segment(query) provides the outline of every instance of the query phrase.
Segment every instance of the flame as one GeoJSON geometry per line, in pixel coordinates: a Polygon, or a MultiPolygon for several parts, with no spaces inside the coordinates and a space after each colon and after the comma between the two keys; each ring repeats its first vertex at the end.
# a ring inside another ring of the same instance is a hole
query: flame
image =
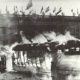
{"type": "MultiPolygon", "coordinates": [[[[80,40],[70,35],[70,32],[66,32],[64,35],[60,34],[58,36],[57,33],[54,32],[53,30],[52,32],[46,32],[46,33],[45,32],[43,34],[40,34],[33,38],[32,41],[33,43],[44,43],[47,42],[47,39],[51,39],[51,41],[55,42],[54,41],[58,41],[59,42],[59,44],[63,44],[63,43],[66,43],[67,41],[69,41],[69,40],[80,40]],[[45,34],[43,35],[43,34],[45,34]],[[46,35],[44,36],[44,35],[46,35]],[[45,37],[45,36],[47,36],[45,37]]],[[[12,63],[11,63],[12,62],[12,57],[11,57],[12,55],[15,52],[12,50],[14,46],[15,47],[16,45],[18,45],[19,43],[15,43],[10,46],[7,45],[7,46],[4,46],[6,48],[7,51],[6,51],[7,55],[6,54],[7,58],[9,59],[7,60],[7,64],[9,64],[10,62],[11,66],[9,66],[7,65],[9,71],[12,70],[12,63]]],[[[45,53],[45,60],[42,65],[46,65],[47,68],[50,69],[51,68],[51,61],[52,61],[52,57],[49,57],[49,56],[52,56],[45,53]]],[[[22,38],[22,43],[19,44],[27,44],[32,42],[29,41],[28,39],[26,39],[25,35],[23,33],[22,31],[20,31],[20,34],[22,38]]],[[[23,60],[23,59],[22,60],[23,60]]]]}
{"type": "Polygon", "coordinates": [[[59,45],[65,43],[67,43],[67,41],[72,40],[76,40],[80,41],[80,40],[71,35],[69,31],[68,31],[63,35],[64,34],[60,34],[56,35],[58,34],[56,33],[53,31],[49,33],[48,32],[43,34],[46,35],[49,40],[50,38],[53,42],[56,41],[54,42],[58,41],[59,43],[59,45]]]}
{"type": "MultiPolygon", "coordinates": [[[[59,44],[67,43],[67,41],[69,41],[69,40],[77,40],[80,41],[80,40],[71,35],[70,32],[68,31],[64,35],[63,34],[59,34],[57,35],[57,33],[54,32],[53,30],[52,32],[43,32],[43,34],[40,34],[31,39],[33,43],[44,43],[47,42],[47,40],[50,40],[54,42],[58,41],[59,42],[59,44]],[[43,35],[44,34],[44,35],[43,35]]],[[[20,31],[20,34],[22,38],[22,41],[24,44],[27,44],[27,43],[32,43],[25,37],[25,35],[23,34],[23,31],[20,31]]]]}
{"type": "Polygon", "coordinates": [[[41,34],[37,36],[32,39],[33,43],[43,43],[47,42],[47,39],[41,34]]]}

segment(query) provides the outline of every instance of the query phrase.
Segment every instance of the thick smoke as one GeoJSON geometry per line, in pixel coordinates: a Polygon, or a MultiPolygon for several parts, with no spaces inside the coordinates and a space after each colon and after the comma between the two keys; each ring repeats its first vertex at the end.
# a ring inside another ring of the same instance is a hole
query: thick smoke
{"type": "Polygon", "coordinates": [[[31,43],[25,36],[23,33],[23,31],[20,31],[21,39],[22,37],[22,42],[23,44],[27,44],[31,43]]]}
{"type": "Polygon", "coordinates": [[[17,27],[18,23],[14,17],[13,15],[9,15],[5,14],[7,15],[0,14],[0,44],[6,45],[10,45],[16,41],[16,37],[15,34],[17,31],[17,27]]]}
{"type": "Polygon", "coordinates": [[[58,41],[60,45],[61,44],[66,43],[70,40],[76,40],[74,41],[78,40],[78,41],[80,40],[71,35],[69,31],[67,31],[64,35],[62,34],[58,34],[53,31],[52,32],[48,32],[41,34],[37,36],[32,39],[33,43],[44,43],[48,41],[46,40],[51,40],[51,42],[55,42],[58,41]],[[46,35],[46,39],[45,37],[46,35]],[[44,35],[43,36],[43,34],[44,34],[44,35]]]}
{"type": "MultiPolygon", "coordinates": [[[[38,35],[32,39],[32,42],[35,43],[43,43],[43,45],[46,41],[47,43],[47,39],[51,40],[51,42],[55,42],[58,41],[59,43],[59,45],[65,43],[67,43],[67,41],[72,40],[79,40],[74,37],[70,35],[70,32],[66,32],[65,35],[59,34],[58,34],[53,31],[54,32],[49,32],[38,35]]],[[[7,62],[6,60],[7,64],[6,67],[7,65],[7,69],[8,71],[12,70],[12,66],[13,68],[12,63],[12,54],[16,52],[14,51],[13,50],[13,49],[16,45],[21,44],[31,44],[31,42],[27,39],[26,38],[23,33],[24,32],[20,31],[20,34],[22,38],[22,42],[20,43],[16,43],[10,46],[3,46],[7,49],[6,53],[7,53],[6,57],[7,55],[7,62]],[[8,63],[12,64],[8,66],[8,63]]],[[[46,53],[45,54],[44,59],[45,57],[45,59],[42,65],[44,68],[44,66],[49,69],[51,69],[51,63],[52,59],[51,55],[50,55],[46,53]]],[[[23,62],[23,55],[21,58],[23,62]]]]}

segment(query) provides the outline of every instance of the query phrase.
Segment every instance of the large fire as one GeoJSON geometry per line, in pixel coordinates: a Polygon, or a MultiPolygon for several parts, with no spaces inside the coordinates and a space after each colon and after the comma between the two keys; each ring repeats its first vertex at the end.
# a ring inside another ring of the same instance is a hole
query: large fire
{"type": "MultiPolygon", "coordinates": [[[[33,59],[32,57],[32,59],[28,58],[27,52],[26,50],[24,56],[22,51],[20,51],[19,56],[21,56],[17,59],[15,59],[15,63],[17,66],[17,64],[21,66],[21,65],[25,66],[29,66],[42,67],[46,69],[50,69],[48,70],[51,71],[51,62],[53,62],[51,61],[56,62],[57,60],[58,66],[63,67],[68,66],[66,67],[71,67],[70,69],[70,71],[73,66],[75,70],[76,69],[79,69],[79,64],[78,66],[79,60],[79,56],[66,56],[59,47],[61,45],[66,45],[69,40],[78,41],[80,41],[79,39],[77,39],[74,37],[70,35],[70,32],[66,32],[65,35],[59,34],[54,33],[56,32],[49,32],[45,33],[38,35],[31,40],[33,43],[34,44],[35,43],[42,44],[46,43],[48,40],[46,39],[52,40],[48,43],[53,42],[58,42],[59,44],[57,45],[59,49],[58,48],[56,53],[57,57],[55,60],[55,53],[51,54],[53,53],[49,54],[48,52],[44,52],[43,58],[44,56],[44,58],[41,64],[40,62],[41,58],[38,57],[33,59]],[[77,64],[76,68],[75,65],[75,64],[77,64]],[[27,59],[28,61],[26,64],[27,59]]],[[[20,33],[22,38],[22,42],[20,43],[16,43],[10,46],[4,46],[5,50],[6,48],[5,54],[7,58],[6,63],[7,63],[6,66],[8,71],[11,71],[13,69],[12,60],[12,56],[14,53],[15,58],[16,57],[19,55],[15,53],[19,53],[15,51],[14,52],[13,48],[18,45],[27,44],[32,44],[27,38],[26,40],[26,38],[22,32],[22,30],[20,33]],[[11,65],[8,65],[9,64],[11,65]]],[[[49,49],[47,50],[51,51],[49,47],[48,47],[49,49]]],[[[65,51],[68,51],[68,49],[65,49],[65,51]]],[[[35,72],[37,71],[32,71],[35,72]]],[[[44,49],[42,50],[44,51],[44,49]]]]}

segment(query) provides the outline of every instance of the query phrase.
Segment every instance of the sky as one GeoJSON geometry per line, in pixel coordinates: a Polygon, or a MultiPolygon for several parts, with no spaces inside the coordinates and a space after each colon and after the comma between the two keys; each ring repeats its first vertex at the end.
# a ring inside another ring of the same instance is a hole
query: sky
{"type": "Polygon", "coordinates": [[[76,15],[77,17],[77,8],[79,13],[80,11],[80,0],[32,0],[33,5],[29,10],[25,10],[27,5],[29,1],[30,0],[0,0],[0,8],[1,12],[5,14],[6,10],[5,12],[6,7],[6,5],[10,13],[13,13],[14,9],[13,11],[15,5],[16,7],[17,5],[19,12],[23,6],[23,9],[27,15],[29,12],[29,11],[33,9],[35,11],[36,11],[37,14],[40,14],[40,12],[43,5],[43,9],[45,12],[45,9],[49,6],[50,7],[50,11],[45,14],[50,14],[50,13],[54,15],[59,9],[61,6],[62,10],[62,13],[63,11],[65,15],[72,15],[71,9],[73,9],[73,11],[76,15]],[[52,12],[55,6],[56,8],[56,9],[55,13],[52,12]]]}

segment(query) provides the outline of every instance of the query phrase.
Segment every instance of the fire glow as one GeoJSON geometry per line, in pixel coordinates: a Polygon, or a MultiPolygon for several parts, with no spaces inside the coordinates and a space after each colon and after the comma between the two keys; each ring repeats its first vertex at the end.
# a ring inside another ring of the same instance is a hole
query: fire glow
{"type": "MultiPolygon", "coordinates": [[[[56,41],[60,43],[58,45],[60,45],[68,42],[67,41],[69,41],[69,40],[75,40],[75,41],[78,40],[79,41],[79,39],[77,39],[76,38],[70,35],[70,32],[66,32],[65,35],[60,34],[58,35],[55,32],[51,32],[49,33],[48,31],[47,33],[44,33],[37,36],[32,39],[33,43],[39,43],[39,44],[44,44],[45,42],[47,42],[47,39],[51,39],[51,42],[56,42],[56,41]],[[45,36],[48,38],[46,39],[45,36]],[[46,35],[44,36],[44,35],[46,35]],[[43,34],[44,34],[44,35],[43,34]]],[[[22,31],[20,32],[20,34],[22,38],[22,42],[21,43],[16,43],[10,46],[5,46],[5,48],[7,48],[8,55],[6,55],[8,60],[7,60],[7,64],[9,64],[10,62],[11,66],[10,65],[8,66],[8,65],[6,65],[7,66],[7,69],[9,71],[13,69],[13,66],[12,66],[12,55],[14,53],[16,54],[15,51],[13,51],[13,49],[16,45],[19,45],[19,44],[31,44],[28,39],[26,39],[25,35],[22,33],[22,31]]],[[[52,61],[53,56],[51,57],[51,54],[47,54],[45,53],[45,61],[43,62],[43,64],[42,64],[43,66],[46,65],[47,68],[51,69],[51,61],[52,61]],[[49,58],[48,56],[50,56],[49,58]],[[49,55],[47,56],[47,55],[49,55]]],[[[22,62],[24,62],[24,57],[21,55],[21,60],[22,60],[22,62]]]]}

